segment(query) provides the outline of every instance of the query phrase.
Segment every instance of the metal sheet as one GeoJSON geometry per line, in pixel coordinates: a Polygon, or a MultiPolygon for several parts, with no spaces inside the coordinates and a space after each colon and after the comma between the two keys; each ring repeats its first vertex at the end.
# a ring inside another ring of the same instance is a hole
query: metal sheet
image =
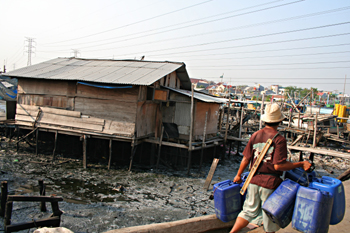
{"type": "MultiPolygon", "coordinates": [[[[201,101],[206,102],[223,103],[227,103],[228,101],[228,99],[223,98],[219,98],[212,96],[195,92],[194,93],[194,98],[201,101]]],[[[176,89],[168,87],[163,87],[169,89],[178,93],[180,93],[189,97],[193,96],[192,95],[191,91],[184,90],[180,89],[176,89]]]]}
{"type": "Polygon", "coordinates": [[[190,82],[184,63],[174,62],[158,62],[148,61],[126,60],[101,60],[91,59],[69,58],[58,58],[51,60],[27,67],[26,67],[3,74],[3,76],[14,77],[37,78],[59,80],[71,80],[119,84],[149,85],[160,79],[170,73],[177,70],[181,70],[178,75],[179,79],[185,84],[185,88],[190,89],[190,82]]]}

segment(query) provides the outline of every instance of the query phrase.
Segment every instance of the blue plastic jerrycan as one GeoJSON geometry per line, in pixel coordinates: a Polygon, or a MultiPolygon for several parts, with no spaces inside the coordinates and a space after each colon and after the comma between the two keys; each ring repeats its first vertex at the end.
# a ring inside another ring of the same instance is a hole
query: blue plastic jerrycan
{"type": "Polygon", "coordinates": [[[316,179],[316,175],[315,171],[309,172],[311,173],[307,173],[302,169],[304,168],[296,168],[285,172],[285,178],[287,178],[296,182],[304,186],[308,186],[309,182],[311,182],[315,177],[316,179]]]}
{"type": "Polygon", "coordinates": [[[343,218],[345,214],[345,206],[346,208],[345,197],[344,188],[342,182],[338,179],[326,176],[321,177],[323,178],[315,178],[311,183],[310,181],[309,187],[321,190],[326,191],[332,194],[334,199],[333,202],[331,217],[330,224],[333,225],[337,224],[342,221],[343,218]]]}
{"type": "Polygon", "coordinates": [[[215,184],[213,188],[214,192],[214,203],[215,211],[217,218],[224,222],[228,222],[236,218],[240,212],[242,207],[242,200],[240,192],[240,184],[237,184],[230,180],[227,180],[222,182],[215,184]]]}
{"type": "Polygon", "coordinates": [[[327,233],[329,229],[329,225],[332,211],[333,200],[333,196],[331,193],[317,189],[300,186],[297,193],[292,220],[292,227],[297,230],[302,232],[313,233],[327,233]]]}
{"type": "Polygon", "coordinates": [[[300,185],[297,183],[289,179],[285,179],[279,186],[269,197],[264,203],[262,207],[263,210],[271,220],[282,228],[288,226],[292,219],[295,201],[298,189],[300,185]]]}

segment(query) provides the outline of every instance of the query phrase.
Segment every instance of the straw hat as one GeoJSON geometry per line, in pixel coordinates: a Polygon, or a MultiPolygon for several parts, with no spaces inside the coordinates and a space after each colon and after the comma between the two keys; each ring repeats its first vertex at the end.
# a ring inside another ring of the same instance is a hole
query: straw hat
{"type": "Polygon", "coordinates": [[[262,121],[270,123],[274,123],[281,122],[285,117],[282,113],[280,108],[278,104],[274,103],[272,104],[267,104],[265,108],[265,112],[262,116],[262,121]]]}

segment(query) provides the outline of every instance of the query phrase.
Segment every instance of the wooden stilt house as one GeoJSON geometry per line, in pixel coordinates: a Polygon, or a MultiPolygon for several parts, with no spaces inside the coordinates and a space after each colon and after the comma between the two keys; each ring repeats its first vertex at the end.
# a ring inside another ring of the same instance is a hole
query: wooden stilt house
{"type": "MultiPolygon", "coordinates": [[[[5,76],[18,79],[18,90],[16,116],[16,123],[19,127],[33,129],[44,130],[58,133],[92,137],[114,140],[130,141],[132,145],[150,137],[159,137],[163,121],[176,124],[178,128],[179,138],[189,139],[191,113],[190,109],[191,83],[184,63],[174,62],[160,62],[132,60],[106,60],[71,58],[58,58],[3,74],[5,76]]],[[[207,134],[215,134],[217,130],[218,110],[222,100],[196,93],[194,105],[194,116],[193,138],[203,135],[205,117],[207,120],[207,134]]]]}

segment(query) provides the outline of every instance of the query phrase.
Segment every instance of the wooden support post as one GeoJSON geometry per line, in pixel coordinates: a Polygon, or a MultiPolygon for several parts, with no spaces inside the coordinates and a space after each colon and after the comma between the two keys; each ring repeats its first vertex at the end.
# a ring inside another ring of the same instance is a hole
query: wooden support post
{"type": "MultiPolygon", "coordinates": [[[[41,179],[38,181],[39,185],[39,190],[40,196],[45,196],[46,194],[45,187],[44,183],[42,179],[41,179]]],[[[43,201],[41,202],[40,203],[40,208],[42,212],[46,212],[47,211],[45,202],[43,201]]]]}
{"type": "Polygon", "coordinates": [[[194,86],[192,83],[191,88],[191,93],[192,91],[191,98],[191,105],[190,120],[191,118],[190,125],[190,132],[189,139],[188,156],[187,171],[187,175],[191,174],[190,173],[191,161],[192,153],[192,149],[193,131],[193,126],[194,122],[193,118],[194,110],[194,86]]]}
{"type": "Polygon", "coordinates": [[[288,127],[292,126],[291,125],[292,111],[292,109],[290,109],[289,112],[289,116],[288,127]]]}
{"type": "Polygon", "coordinates": [[[227,119],[225,129],[224,143],[225,147],[227,142],[227,137],[229,126],[230,111],[231,99],[231,95],[229,98],[229,102],[227,110],[227,119]]]}
{"type": "Polygon", "coordinates": [[[83,168],[86,169],[87,167],[87,135],[83,135],[83,168]]]}
{"type": "Polygon", "coordinates": [[[2,181],[1,184],[1,203],[0,216],[3,217],[4,217],[5,213],[6,201],[7,201],[8,191],[8,185],[7,181],[2,181]]]}
{"type": "Polygon", "coordinates": [[[340,123],[336,122],[337,128],[337,137],[339,138],[340,137],[339,135],[340,133],[339,128],[339,124],[340,123]]]}
{"type": "Polygon", "coordinates": [[[243,111],[243,106],[241,106],[241,110],[240,123],[239,133],[239,137],[240,139],[242,135],[242,131],[243,119],[244,114],[243,111]]]}
{"type": "Polygon", "coordinates": [[[316,112],[314,125],[314,129],[313,142],[313,149],[316,145],[316,141],[317,129],[317,123],[318,113],[316,112]]]}
{"type": "Polygon", "coordinates": [[[58,131],[56,131],[55,134],[54,144],[53,155],[52,161],[56,160],[55,159],[55,154],[57,146],[58,131]]]}
{"type": "Polygon", "coordinates": [[[161,131],[161,133],[159,141],[158,149],[157,160],[156,169],[158,169],[160,160],[161,153],[161,149],[163,137],[164,130],[164,126],[162,126],[161,131]]]}
{"type": "Polygon", "coordinates": [[[299,151],[299,161],[304,161],[303,156],[303,151],[299,151]]]}
{"type": "Polygon", "coordinates": [[[112,151],[112,141],[114,140],[110,139],[109,140],[109,155],[108,166],[108,170],[110,170],[111,165],[112,151]]]}
{"type": "Polygon", "coordinates": [[[6,203],[5,212],[4,223],[5,227],[6,225],[10,225],[11,223],[12,211],[13,205],[13,201],[7,201],[6,203]]]}
{"type": "Polygon", "coordinates": [[[136,148],[135,144],[135,140],[133,139],[131,143],[131,154],[129,167],[128,171],[131,171],[133,161],[134,155],[135,157],[136,148]]]}
{"type": "Polygon", "coordinates": [[[18,153],[19,150],[19,132],[20,134],[19,129],[20,129],[18,125],[16,125],[16,129],[17,133],[16,131],[17,136],[17,140],[16,147],[18,153]]]}
{"type": "Polygon", "coordinates": [[[37,156],[38,154],[38,143],[39,129],[37,129],[36,132],[36,145],[35,148],[36,146],[35,152],[37,156]]]}
{"type": "Polygon", "coordinates": [[[262,127],[262,116],[264,112],[264,104],[265,94],[263,94],[262,97],[262,102],[260,110],[260,116],[259,127],[259,131],[262,127]]]}
{"type": "Polygon", "coordinates": [[[203,135],[202,142],[201,155],[199,169],[200,172],[201,168],[203,161],[203,157],[205,142],[206,138],[206,134],[207,122],[208,112],[206,112],[205,122],[204,126],[203,135]]]}
{"type": "Polygon", "coordinates": [[[298,114],[298,129],[300,129],[300,111],[298,114]]]}
{"type": "Polygon", "coordinates": [[[151,145],[151,149],[150,162],[150,166],[152,166],[153,167],[155,163],[155,147],[156,145],[152,143],[151,145]]]}
{"type": "Polygon", "coordinates": [[[207,191],[209,187],[211,182],[217,166],[219,161],[219,159],[215,158],[213,161],[207,177],[203,188],[204,188],[205,191],[207,191]]]}
{"type": "Polygon", "coordinates": [[[222,123],[223,113],[223,109],[220,109],[219,112],[219,120],[218,127],[219,133],[221,131],[222,127],[222,123]]]}

